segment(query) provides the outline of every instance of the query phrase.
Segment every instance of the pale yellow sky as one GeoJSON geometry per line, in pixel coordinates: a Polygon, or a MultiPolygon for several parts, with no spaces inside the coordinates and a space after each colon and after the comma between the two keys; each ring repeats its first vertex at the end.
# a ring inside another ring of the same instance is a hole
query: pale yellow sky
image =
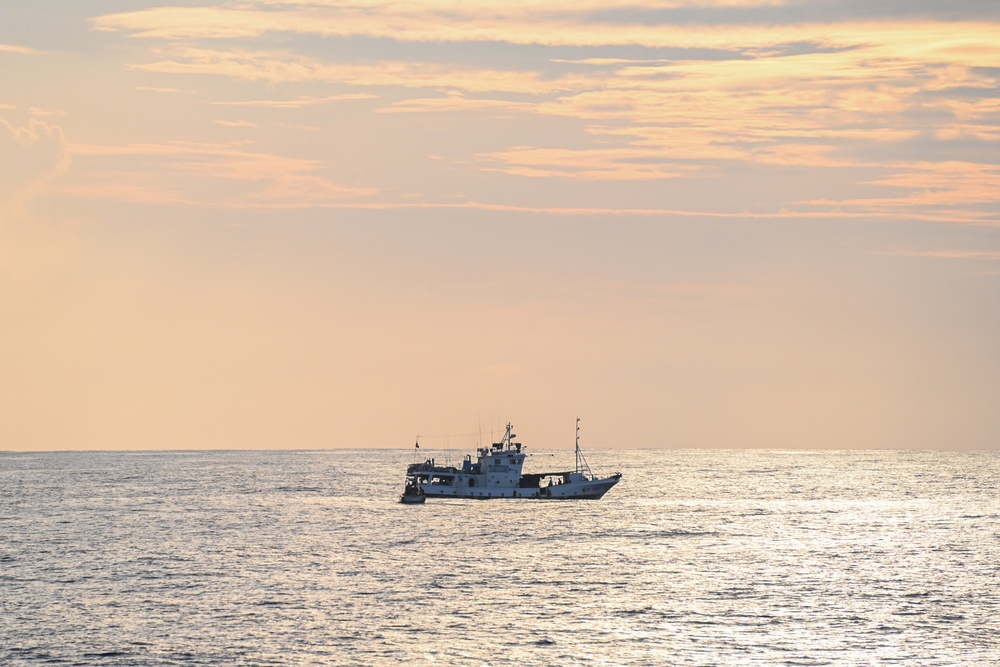
{"type": "Polygon", "coordinates": [[[408,447],[419,433],[466,433],[511,419],[529,447],[571,446],[573,418],[583,417],[590,447],[998,448],[1000,440],[1000,9],[982,3],[729,1],[460,3],[300,0],[64,3],[14,0],[0,9],[0,450],[207,448],[408,447]]]}

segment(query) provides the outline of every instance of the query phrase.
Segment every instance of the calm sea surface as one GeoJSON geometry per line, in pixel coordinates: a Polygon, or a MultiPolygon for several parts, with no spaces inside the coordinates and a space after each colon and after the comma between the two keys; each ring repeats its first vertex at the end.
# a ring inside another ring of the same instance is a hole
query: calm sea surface
{"type": "MultiPolygon", "coordinates": [[[[601,501],[431,500],[421,507],[396,503],[412,452],[375,450],[282,452],[0,453],[0,665],[19,665],[577,665],[998,665],[1000,656],[1000,453],[705,451],[588,451],[594,470],[623,472],[624,480],[601,501]]],[[[525,471],[572,466],[572,453],[533,452],[525,471]]]]}

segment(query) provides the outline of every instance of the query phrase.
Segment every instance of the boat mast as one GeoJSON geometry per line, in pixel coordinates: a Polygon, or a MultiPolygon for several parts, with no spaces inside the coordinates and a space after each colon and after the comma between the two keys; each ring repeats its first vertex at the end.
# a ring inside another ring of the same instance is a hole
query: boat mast
{"type": "Polygon", "coordinates": [[[575,454],[576,460],[575,465],[575,469],[577,473],[581,472],[581,468],[580,463],[581,454],[579,444],[580,419],[578,416],[576,419],[576,429],[575,450],[575,454]]]}
{"type": "Polygon", "coordinates": [[[579,445],[580,418],[576,417],[576,442],[575,446],[576,464],[576,473],[584,473],[589,477],[593,478],[593,474],[579,445]]]}

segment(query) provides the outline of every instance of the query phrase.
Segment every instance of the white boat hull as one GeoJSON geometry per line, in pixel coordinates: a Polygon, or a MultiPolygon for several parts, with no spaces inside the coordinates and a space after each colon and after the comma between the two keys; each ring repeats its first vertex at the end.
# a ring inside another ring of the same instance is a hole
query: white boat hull
{"type": "Polygon", "coordinates": [[[579,481],[531,488],[513,487],[473,488],[429,483],[421,484],[420,487],[426,497],[483,499],[506,498],[520,498],[545,500],[588,499],[599,499],[618,483],[621,477],[613,476],[604,479],[579,481]]]}

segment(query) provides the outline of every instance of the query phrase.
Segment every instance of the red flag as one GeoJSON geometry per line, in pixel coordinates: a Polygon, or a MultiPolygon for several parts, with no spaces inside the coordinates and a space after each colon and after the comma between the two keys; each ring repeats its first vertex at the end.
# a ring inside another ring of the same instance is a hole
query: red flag
{"type": "Polygon", "coordinates": [[[419,449],[419,444],[417,441],[415,444],[415,448],[418,449],[419,449]]]}

